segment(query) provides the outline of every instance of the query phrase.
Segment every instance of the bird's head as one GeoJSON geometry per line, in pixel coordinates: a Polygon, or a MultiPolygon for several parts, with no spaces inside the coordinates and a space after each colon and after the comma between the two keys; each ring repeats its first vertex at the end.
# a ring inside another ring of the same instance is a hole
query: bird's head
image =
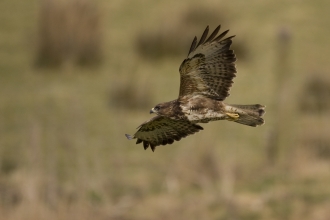
{"type": "Polygon", "coordinates": [[[158,115],[166,116],[167,115],[169,111],[168,111],[170,106],[168,102],[164,102],[166,103],[162,103],[158,104],[150,110],[150,114],[154,113],[158,115]]]}
{"type": "Polygon", "coordinates": [[[161,105],[159,104],[157,105],[150,110],[150,114],[155,113],[155,114],[159,114],[159,113],[161,110],[161,105]]]}

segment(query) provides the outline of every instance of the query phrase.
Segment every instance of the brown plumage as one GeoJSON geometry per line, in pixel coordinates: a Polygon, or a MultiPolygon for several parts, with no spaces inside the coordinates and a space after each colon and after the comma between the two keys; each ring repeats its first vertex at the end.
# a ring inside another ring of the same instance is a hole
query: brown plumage
{"type": "Polygon", "coordinates": [[[187,57],[182,63],[180,67],[180,87],[178,99],[168,102],[160,103],[150,110],[150,113],[156,113],[157,116],[145,122],[138,127],[138,131],[133,136],[126,134],[127,139],[137,139],[136,144],[143,143],[144,149],[148,149],[149,145],[154,152],[156,146],[170,144],[183,138],[204,129],[196,123],[206,123],[210,121],[221,120],[227,120],[254,127],[264,124],[264,120],[260,117],[265,113],[264,106],[258,104],[254,105],[229,105],[224,103],[225,98],[229,96],[229,91],[233,83],[236,71],[235,64],[236,58],[233,50],[230,50],[233,36],[223,39],[229,30],[225,31],[217,36],[221,26],[218,26],[207,39],[209,27],[206,28],[202,35],[201,39],[197,42],[196,36],[192,43],[187,57]]]}

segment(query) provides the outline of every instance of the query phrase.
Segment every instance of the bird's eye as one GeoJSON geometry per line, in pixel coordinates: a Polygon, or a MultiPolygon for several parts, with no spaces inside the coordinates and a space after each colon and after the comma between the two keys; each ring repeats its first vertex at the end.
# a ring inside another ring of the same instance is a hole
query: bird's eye
{"type": "Polygon", "coordinates": [[[154,107],[155,110],[157,111],[161,108],[158,106],[154,107]]]}

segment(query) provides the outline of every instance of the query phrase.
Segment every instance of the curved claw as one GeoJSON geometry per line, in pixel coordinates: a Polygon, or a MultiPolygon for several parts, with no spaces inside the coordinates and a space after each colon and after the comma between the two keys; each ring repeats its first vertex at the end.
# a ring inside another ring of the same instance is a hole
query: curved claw
{"type": "Polygon", "coordinates": [[[230,118],[227,118],[227,120],[232,121],[234,121],[238,119],[239,118],[239,114],[235,113],[226,113],[226,115],[230,118]]]}

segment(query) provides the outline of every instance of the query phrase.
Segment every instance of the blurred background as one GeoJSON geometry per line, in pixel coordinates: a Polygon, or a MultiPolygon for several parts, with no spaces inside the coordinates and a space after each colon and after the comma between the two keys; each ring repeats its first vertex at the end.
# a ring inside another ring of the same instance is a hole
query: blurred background
{"type": "Polygon", "coordinates": [[[250,219],[330,219],[330,61],[330,28],[329,1],[322,0],[308,1],[291,0],[205,1],[99,0],[0,0],[0,219],[12,220],[21,219],[113,219],[118,220],[141,219],[250,219]],[[124,133],[134,134],[138,125],[150,118],[149,111],[156,103],[176,99],[179,88],[179,66],[186,56],[194,36],[200,37],[207,25],[213,30],[220,23],[223,31],[230,28],[229,36],[235,35],[233,47],[237,56],[237,77],[226,103],[239,104],[266,104],[265,126],[253,128],[226,121],[203,124],[204,131],[170,145],[157,147],[154,153],[126,139],[124,133]]]}

